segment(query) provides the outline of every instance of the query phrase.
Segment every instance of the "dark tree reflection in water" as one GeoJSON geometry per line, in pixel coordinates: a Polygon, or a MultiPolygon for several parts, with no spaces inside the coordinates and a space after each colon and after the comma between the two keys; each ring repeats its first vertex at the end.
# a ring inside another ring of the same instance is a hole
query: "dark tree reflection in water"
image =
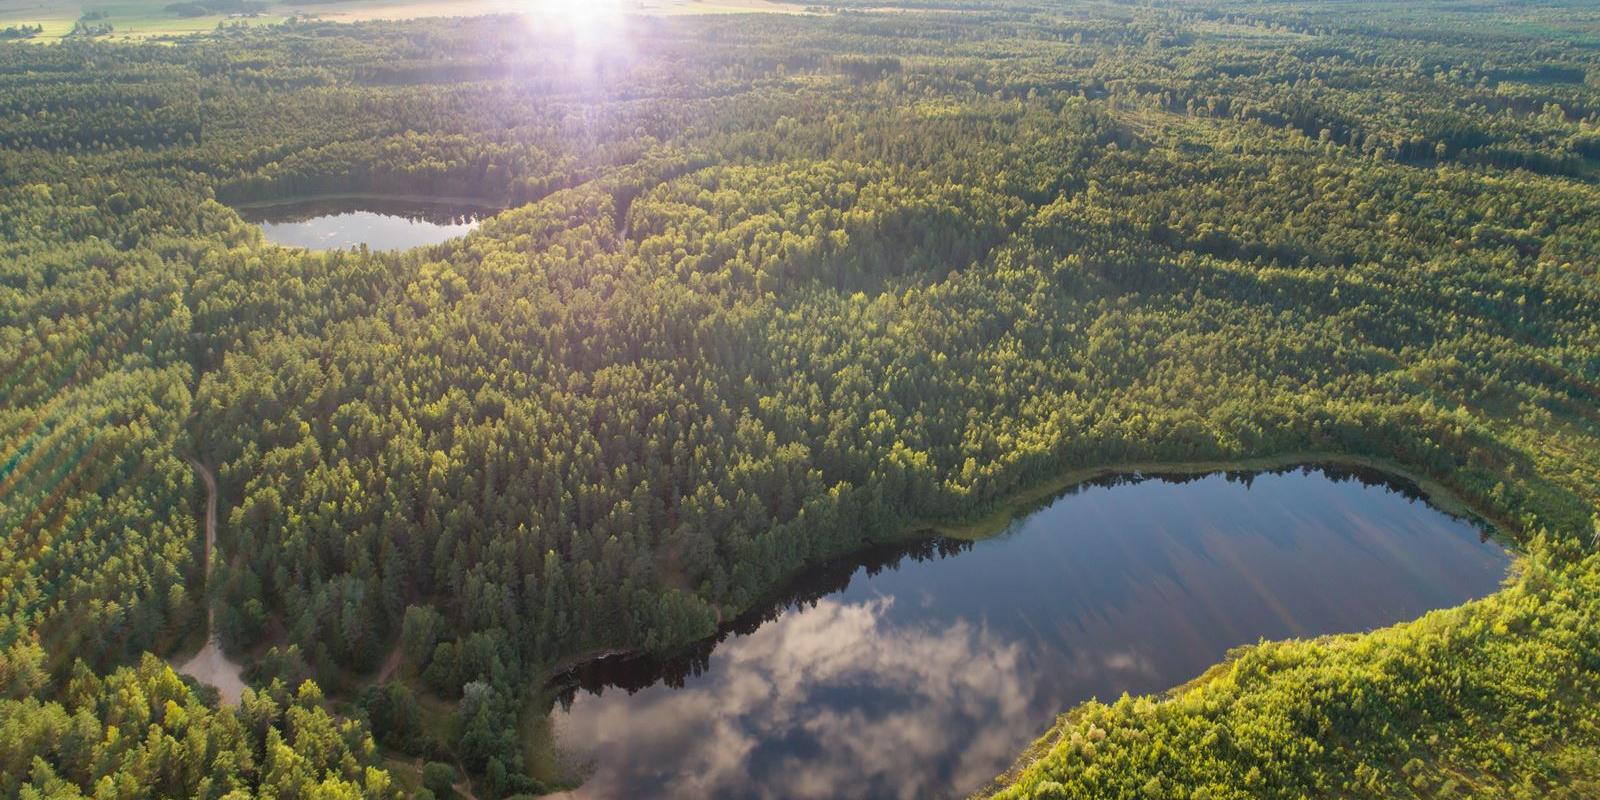
{"type": "Polygon", "coordinates": [[[494,213],[490,208],[449,203],[376,198],[337,198],[238,209],[242,219],[260,225],[266,239],[274,244],[315,250],[352,249],[365,245],[374,250],[400,250],[438,243],[467,234],[476,228],[482,219],[494,213]]]}
{"type": "Polygon", "coordinates": [[[798,580],[792,594],[676,660],[597,661],[563,677],[564,693],[553,720],[558,745],[590,772],[577,797],[915,797],[965,795],[986,783],[1059,712],[1084,699],[1159,691],[1193,678],[1237,646],[1266,639],[1360,631],[1392,623],[1489,593],[1504,576],[1509,556],[1475,525],[1429,508],[1412,488],[1365,472],[1313,468],[1260,474],[1115,478],[1080,486],[1012,524],[1002,535],[974,544],[932,539],[823,568],[798,580]]]}

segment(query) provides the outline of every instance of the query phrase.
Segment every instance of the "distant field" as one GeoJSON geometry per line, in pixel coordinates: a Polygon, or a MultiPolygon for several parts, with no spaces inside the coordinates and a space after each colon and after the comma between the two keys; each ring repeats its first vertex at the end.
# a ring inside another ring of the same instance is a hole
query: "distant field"
{"type": "MultiPolygon", "coordinates": [[[[112,25],[111,39],[138,39],[212,31],[222,24],[268,25],[280,23],[292,16],[309,17],[348,22],[381,19],[399,19],[517,13],[529,7],[527,0],[332,0],[328,2],[289,3],[269,1],[265,10],[255,16],[220,14],[186,17],[166,9],[174,0],[129,0],[102,2],[95,0],[0,0],[0,27],[41,24],[45,31],[29,41],[56,41],[66,36],[86,13],[104,13],[105,17],[92,22],[112,25]]],[[[749,13],[801,13],[804,6],[767,0],[635,0],[623,6],[633,14],[662,15],[749,13]]]]}
{"type": "MultiPolygon", "coordinates": [[[[304,15],[314,15],[324,19],[346,21],[455,16],[474,16],[490,14],[518,13],[529,7],[529,3],[521,0],[337,0],[332,2],[284,5],[284,9],[293,9],[304,15]]],[[[795,13],[803,10],[801,5],[763,0],[638,0],[622,4],[633,13],[666,15],[724,13],[795,13]]]]}
{"type": "Polygon", "coordinates": [[[231,19],[225,14],[191,17],[184,17],[165,9],[172,0],[128,0],[124,2],[95,2],[91,0],[0,0],[0,28],[17,25],[40,24],[45,30],[31,41],[55,41],[67,35],[78,19],[89,13],[105,13],[104,18],[92,20],[94,24],[110,24],[113,32],[106,38],[127,39],[211,31],[224,21],[252,24],[273,24],[281,22],[289,16],[291,7],[272,3],[269,12],[257,17],[231,19]]]}

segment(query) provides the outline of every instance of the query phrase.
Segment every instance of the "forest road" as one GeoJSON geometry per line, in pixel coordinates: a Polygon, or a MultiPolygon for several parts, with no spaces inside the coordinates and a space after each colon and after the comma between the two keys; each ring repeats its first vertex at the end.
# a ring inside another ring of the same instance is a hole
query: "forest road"
{"type": "MultiPolygon", "coordinates": [[[[209,577],[213,561],[213,554],[215,546],[218,494],[217,484],[213,473],[202,463],[194,458],[185,458],[201,478],[207,490],[207,499],[204,517],[204,568],[206,576],[209,577]]],[[[207,622],[208,638],[213,635],[215,624],[215,609],[207,602],[207,622]]]]}
{"type": "MultiPolygon", "coordinates": [[[[180,674],[191,676],[200,682],[216,688],[224,705],[238,706],[244,686],[241,665],[228,658],[222,651],[215,624],[215,607],[207,600],[207,637],[205,646],[192,658],[179,667],[180,674]]],[[[216,479],[211,470],[195,458],[185,458],[206,485],[207,496],[204,524],[205,543],[204,552],[204,573],[208,583],[212,570],[217,524],[218,492],[216,479]]]]}

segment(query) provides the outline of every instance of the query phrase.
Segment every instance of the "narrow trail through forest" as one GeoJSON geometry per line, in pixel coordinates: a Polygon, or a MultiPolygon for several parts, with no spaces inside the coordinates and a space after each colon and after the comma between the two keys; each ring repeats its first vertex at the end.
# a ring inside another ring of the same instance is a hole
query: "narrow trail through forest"
{"type": "MultiPolygon", "coordinates": [[[[191,676],[201,683],[216,687],[224,705],[237,705],[240,701],[244,684],[242,677],[242,666],[228,658],[222,651],[215,624],[215,609],[207,599],[207,637],[205,646],[193,657],[179,667],[180,674],[191,676]]],[[[204,571],[208,584],[212,568],[217,524],[218,492],[216,480],[210,469],[194,458],[186,458],[205,485],[207,492],[206,508],[204,514],[204,571]]]]}
{"type": "Polygon", "coordinates": [[[403,657],[403,647],[397,643],[381,667],[375,681],[376,684],[382,684],[392,680],[397,672],[403,657]]]}

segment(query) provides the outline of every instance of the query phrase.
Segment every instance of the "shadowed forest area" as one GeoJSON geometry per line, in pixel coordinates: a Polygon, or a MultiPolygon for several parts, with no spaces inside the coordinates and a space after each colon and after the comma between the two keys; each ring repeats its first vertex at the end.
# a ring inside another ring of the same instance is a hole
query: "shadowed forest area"
{"type": "Polygon", "coordinates": [[[550,708],[549,677],[599,653],[680,654],[771,598],[801,568],[992,514],[1060,475],[1115,465],[1242,461],[1306,453],[1366,459],[1427,480],[1500,528],[1525,554],[1509,586],[1491,597],[1371,634],[1250,647],[1171,697],[1125,698],[1068,712],[993,790],[1014,797],[1590,797],[1600,789],[1600,331],[1600,7],[1520,4],[927,2],[885,10],[869,0],[809,16],[623,18],[605,37],[580,39],[506,18],[284,24],[154,43],[0,43],[0,796],[512,797],[570,786],[527,732],[550,708]],[[481,198],[506,207],[464,238],[412,250],[303,250],[273,246],[231,206],[344,194],[481,198]],[[235,708],[168,667],[199,649],[208,611],[251,687],[235,708]],[[210,465],[219,483],[217,553],[206,575],[203,488],[187,458],[210,465]]]}

